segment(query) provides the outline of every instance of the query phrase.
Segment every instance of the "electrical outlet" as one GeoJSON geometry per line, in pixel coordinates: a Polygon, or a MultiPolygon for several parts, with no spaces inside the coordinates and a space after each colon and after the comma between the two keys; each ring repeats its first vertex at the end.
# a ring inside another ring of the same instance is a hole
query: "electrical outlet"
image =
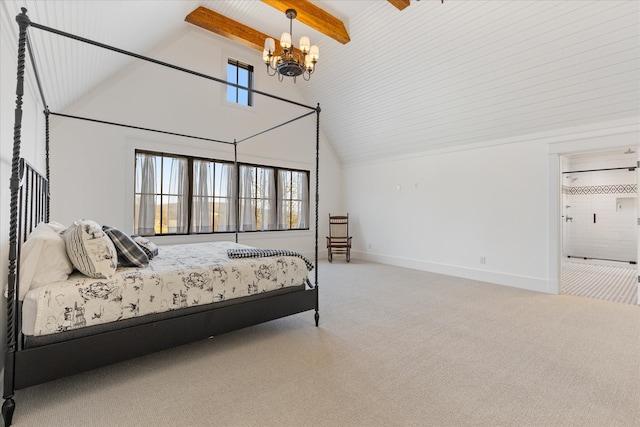
{"type": "Polygon", "coordinates": [[[486,265],[486,258],[487,257],[484,256],[480,257],[480,263],[484,265],[485,263],[486,265]]]}

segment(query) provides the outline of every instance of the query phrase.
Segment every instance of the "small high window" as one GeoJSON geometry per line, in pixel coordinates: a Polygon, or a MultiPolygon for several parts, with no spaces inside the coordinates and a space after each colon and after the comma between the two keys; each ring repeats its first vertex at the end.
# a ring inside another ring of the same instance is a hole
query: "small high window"
{"type": "Polygon", "coordinates": [[[227,81],[238,85],[239,87],[227,85],[227,101],[247,106],[252,106],[252,92],[245,88],[253,89],[253,66],[241,62],[234,59],[229,58],[227,66],[227,81]]]}

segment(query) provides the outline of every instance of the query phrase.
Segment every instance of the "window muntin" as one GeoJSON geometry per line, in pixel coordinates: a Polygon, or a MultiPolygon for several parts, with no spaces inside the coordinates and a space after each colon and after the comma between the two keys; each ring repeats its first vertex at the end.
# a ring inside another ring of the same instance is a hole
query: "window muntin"
{"type": "Polygon", "coordinates": [[[239,231],[260,231],[308,229],[309,196],[308,171],[293,170],[264,166],[239,164],[239,171],[236,175],[234,164],[230,162],[159,153],[136,151],[135,183],[134,232],[143,235],[182,234],[196,234],[218,232],[234,232],[236,228],[236,217],[240,219],[239,231]],[[236,212],[235,197],[237,193],[241,210],[236,212]]]}
{"type": "MultiPolygon", "coordinates": [[[[229,57],[227,67],[227,81],[243,87],[253,89],[253,66],[230,58],[229,57]]],[[[252,106],[252,94],[249,90],[227,84],[227,101],[247,106],[252,106]]]]}

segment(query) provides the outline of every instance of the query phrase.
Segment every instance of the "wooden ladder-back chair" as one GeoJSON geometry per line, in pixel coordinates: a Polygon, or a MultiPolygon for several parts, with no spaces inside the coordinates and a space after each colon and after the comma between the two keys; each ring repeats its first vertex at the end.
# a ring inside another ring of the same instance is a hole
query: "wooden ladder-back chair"
{"type": "Polygon", "coordinates": [[[345,254],[348,263],[350,260],[350,256],[351,242],[352,238],[349,234],[349,219],[348,212],[346,216],[338,216],[329,214],[329,235],[327,238],[328,260],[332,262],[334,254],[345,254]]]}

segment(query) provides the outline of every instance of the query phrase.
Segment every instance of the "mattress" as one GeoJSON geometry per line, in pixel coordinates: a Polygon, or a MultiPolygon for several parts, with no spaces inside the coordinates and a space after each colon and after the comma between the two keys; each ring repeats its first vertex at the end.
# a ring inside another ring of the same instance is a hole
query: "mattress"
{"type": "Polygon", "coordinates": [[[159,252],[146,268],[119,268],[110,279],[93,279],[74,271],[68,280],[49,284],[29,291],[26,295],[22,307],[22,333],[31,336],[40,336],[79,329],[133,318],[235,299],[302,285],[307,282],[308,272],[303,258],[292,256],[278,256],[254,258],[230,259],[227,254],[228,249],[241,249],[250,247],[230,242],[209,242],[180,245],[161,246],[159,252]]]}

